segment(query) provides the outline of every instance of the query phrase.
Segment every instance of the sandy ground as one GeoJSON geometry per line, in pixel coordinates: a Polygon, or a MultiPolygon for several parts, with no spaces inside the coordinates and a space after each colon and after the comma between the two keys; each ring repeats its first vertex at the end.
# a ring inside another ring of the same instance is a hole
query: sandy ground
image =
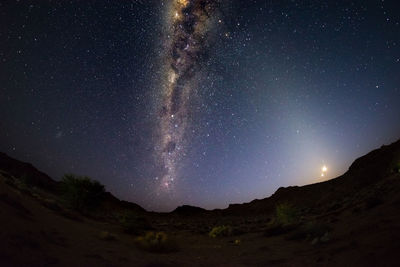
{"type": "Polygon", "coordinates": [[[61,211],[47,206],[43,200],[52,196],[44,193],[29,193],[7,184],[5,177],[0,177],[0,224],[1,234],[0,261],[3,266],[125,266],[268,266],[272,265],[295,266],[397,266],[400,247],[400,235],[399,212],[400,202],[399,193],[400,175],[396,174],[386,180],[380,187],[375,185],[371,190],[376,187],[381,189],[385,184],[388,189],[384,191],[378,204],[366,207],[362,197],[335,210],[305,215],[304,221],[315,220],[329,227],[329,236],[324,242],[307,239],[290,239],[294,231],[271,236],[265,234],[271,214],[258,214],[242,216],[232,215],[181,216],[175,215],[149,214],[148,218],[156,231],[165,231],[176,243],[179,250],[169,253],[152,253],[139,249],[135,244],[135,236],[124,233],[120,225],[110,220],[92,219],[70,211],[61,211]],[[215,225],[229,224],[242,231],[227,237],[212,238],[206,232],[215,225]],[[106,231],[115,236],[115,240],[105,240],[100,237],[101,231],[106,231]]]}

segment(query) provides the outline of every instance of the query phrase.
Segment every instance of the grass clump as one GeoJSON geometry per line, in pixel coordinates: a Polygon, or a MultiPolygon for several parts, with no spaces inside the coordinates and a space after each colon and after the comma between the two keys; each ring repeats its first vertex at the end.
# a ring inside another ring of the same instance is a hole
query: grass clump
{"type": "Polygon", "coordinates": [[[136,214],[132,212],[128,212],[120,216],[119,220],[121,225],[124,230],[125,233],[130,234],[134,234],[136,235],[141,234],[146,231],[152,229],[152,227],[150,223],[145,217],[139,216],[136,214]]]}
{"type": "Polygon", "coordinates": [[[167,253],[172,252],[177,250],[177,246],[175,242],[168,237],[166,233],[162,232],[154,232],[150,231],[152,232],[148,232],[142,236],[140,236],[135,239],[135,243],[138,248],[149,252],[158,253],[167,253]]]}
{"type": "Polygon", "coordinates": [[[219,226],[213,227],[211,231],[209,232],[209,236],[213,238],[220,237],[231,236],[233,231],[232,227],[231,226],[221,225],[223,226],[219,226]]]}
{"type": "Polygon", "coordinates": [[[62,194],[65,200],[69,206],[78,211],[83,212],[91,211],[99,206],[105,195],[105,187],[97,181],[93,180],[88,177],[84,176],[79,176],[72,174],[65,174],[61,181],[61,188],[62,194]]]}

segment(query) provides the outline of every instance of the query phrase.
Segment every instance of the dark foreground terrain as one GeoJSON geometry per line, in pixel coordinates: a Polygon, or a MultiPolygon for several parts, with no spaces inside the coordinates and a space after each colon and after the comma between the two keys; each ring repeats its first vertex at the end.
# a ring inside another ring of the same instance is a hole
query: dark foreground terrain
{"type": "Polygon", "coordinates": [[[384,146],[356,160],[344,175],[326,182],[299,187],[280,188],[272,197],[243,204],[231,205],[228,209],[208,211],[193,207],[183,206],[168,214],[147,212],[137,205],[119,200],[106,192],[96,209],[77,209],[70,206],[60,192],[60,182],[56,182],[30,165],[10,158],[0,153],[0,266],[221,266],[268,266],[272,265],[295,266],[398,266],[400,261],[400,141],[388,146],[384,146]]]}

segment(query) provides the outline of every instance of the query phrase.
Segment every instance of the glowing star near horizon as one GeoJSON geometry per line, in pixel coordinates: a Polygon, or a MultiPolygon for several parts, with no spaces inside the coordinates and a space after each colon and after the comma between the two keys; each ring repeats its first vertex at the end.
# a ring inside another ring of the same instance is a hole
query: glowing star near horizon
{"type": "Polygon", "coordinates": [[[321,167],[321,177],[324,177],[327,172],[327,170],[328,170],[326,166],[325,165],[321,167]]]}
{"type": "Polygon", "coordinates": [[[190,125],[190,102],[193,97],[196,86],[196,77],[204,60],[208,43],[208,30],[213,21],[212,15],[216,8],[217,0],[175,0],[170,2],[168,15],[166,22],[168,33],[165,39],[166,47],[166,55],[163,62],[163,69],[164,77],[162,87],[162,100],[159,118],[159,142],[156,150],[158,159],[161,164],[161,188],[168,191],[172,189],[175,182],[179,176],[179,167],[183,158],[186,156],[186,148],[189,141],[188,133],[187,129],[190,125]]]}

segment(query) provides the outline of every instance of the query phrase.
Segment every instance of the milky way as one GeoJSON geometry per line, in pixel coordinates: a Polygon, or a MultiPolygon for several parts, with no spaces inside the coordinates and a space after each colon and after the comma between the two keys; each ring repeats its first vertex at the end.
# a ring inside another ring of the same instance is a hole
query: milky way
{"type": "Polygon", "coordinates": [[[159,125],[160,137],[160,143],[157,150],[158,157],[162,165],[161,188],[170,190],[179,176],[179,166],[186,153],[186,146],[188,145],[187,134],[187,130],[190,125],[190,102],[197,84],[195,78],[198,74],[206,57],[207,51],[209,44],[208,32],[213,22],[213,15],[217,5],[216,1],[204,0],[176,0],[171,3],[166,21],[169,33],[166,37],[166,57],[163,62],[164,68],[165,80],[162,85],[163,95],[162,106],[160,110],[160,121],[159,125]]]}

